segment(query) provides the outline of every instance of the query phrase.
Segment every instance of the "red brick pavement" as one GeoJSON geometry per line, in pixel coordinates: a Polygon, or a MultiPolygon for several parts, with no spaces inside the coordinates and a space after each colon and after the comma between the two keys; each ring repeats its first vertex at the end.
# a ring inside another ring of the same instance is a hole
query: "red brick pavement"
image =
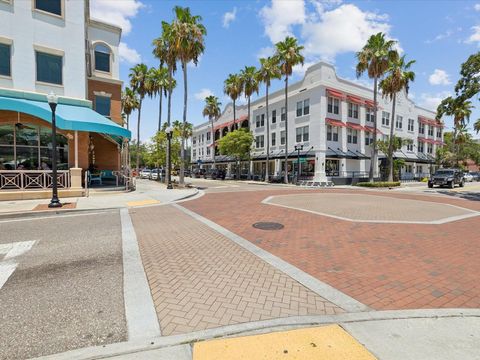
{"type": "MultiPolygon", "coordinates": [[[[374,309],[455,308],[480,308],[480,219],[476,217],[440,225],[358,223],[339,220],[296,210],[261,204],[262,200],[271,195],[288,193],[281,190],[235,193],[208,194],[201,198],[187,202],[182,205],[210,219],[296,266],[306,272],[331,285],[374,309]],[[285,229],[278,231],[261,231],[250,226],[257,221],[274,221],[284,223],[285,229]]],[[[480,202],[423,195],[362,191],[367,197],[368,194],[447,203],[480,211],[480,202]]],[[[348,190],[339,189],[326,191],[348,192],[348,190]]]]}

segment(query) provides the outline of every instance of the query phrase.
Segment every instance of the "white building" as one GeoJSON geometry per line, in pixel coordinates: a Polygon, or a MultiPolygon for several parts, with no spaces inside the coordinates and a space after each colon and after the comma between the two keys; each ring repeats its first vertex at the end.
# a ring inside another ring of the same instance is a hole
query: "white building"
{"type": "MultiPolygon", "coordinates": [[[[300,153],[301,171],[301,178],[308,179],[330,179],[336,184],[350,183],[353,178],[368,177],[374,128],[373,119],[373,91],[356,83],[339,78],[331,65],[322,62],[308,68],[302,80],[289,86],[288,113],[288,169],[291,176],[296,172],[298,157],[295,145],[303,145],[303,149],[300,153]]],[[[443,144],[443,125],[435,119],[435,113],[415,105],[404,93],[397,94],[396,119],[391,119],[391,101],[387,98],[378,97],[377,132],[379,139],[386,139],[390,131],[390,122],[394,121],[395,135],[412,141],[405,146],[395,154],[395,158],[406,160],[401,172],[402,179],[427,176],[434,161],[436,149],[443,144]]],[[[238,106],[236,112],[237,118],[236,123],[251,130],[255,138],[255,143],[251,155],[252,162],[243,164],[242,174],[250,173],[256,178],[263,178],[265,174],[267,145],[265,105],[265,97],[252,101],[251,108],[252,115],[249,124],[247,117],[247,106],[238,106]]],[[[284,90],[280,89],[269,96],[270,142],[270,161],[269,170],[270,176],[282,176],[285,154],[285,123],[284,90]]],[[[214,155],[210,124],[206,122],[194,128],[192,139],[192,162],[205,167],[211,166],[214,155]]],[[[232,104],[228,104],[214,126],[216,140],[233,129],[233,111],[232,104]]],[[[231,171],[233,162],[231,158],[219,155],[217,150],[216,164],[231,171]]],[[[381,170],[385,165],[385,154],[379,153],[379,162],[376,167],[376,176],[380,176],[381,170]]]]}

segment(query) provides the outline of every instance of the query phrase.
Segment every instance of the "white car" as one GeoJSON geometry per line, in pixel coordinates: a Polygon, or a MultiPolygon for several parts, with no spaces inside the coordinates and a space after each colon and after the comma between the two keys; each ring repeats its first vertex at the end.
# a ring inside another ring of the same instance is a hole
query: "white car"
{"type": "Polygon", "coordinates": [[[151,175],[151,170],[149,169],[143,169],[142,171],[141,169],[139,176],[140,174],[140,178],[145,179],[149,179],[151,175]]]}
{"type": "Polygon", "coordinates": [[[465,173],[464,176],[464,181],[467,182],[472,182],[474,178],[472,174],[469,173],[465,173]]]}

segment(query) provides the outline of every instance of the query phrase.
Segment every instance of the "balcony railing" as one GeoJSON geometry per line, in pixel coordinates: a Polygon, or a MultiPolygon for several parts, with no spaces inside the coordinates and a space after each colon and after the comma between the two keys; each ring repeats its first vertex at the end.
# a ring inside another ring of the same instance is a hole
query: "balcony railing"
{"type": "MultiPolygon", "coordinates": [[[[0,170],[0,190],[39,190],[52,188],[53,177],[51,170],[0,170]]],[[[57,184],[58,188],[68,188],[71,186],[70,175],[70,170],[59,170],[57,173],[57,184]]]]}

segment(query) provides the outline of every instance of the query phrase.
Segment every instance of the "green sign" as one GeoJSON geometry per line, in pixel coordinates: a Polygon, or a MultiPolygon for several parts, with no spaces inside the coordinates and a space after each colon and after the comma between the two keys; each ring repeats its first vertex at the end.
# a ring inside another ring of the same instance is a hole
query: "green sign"
{"type": "Polygon", "coordinates": [[[300,163],[306,163],[307,161],[307,159],[305,158],[300,158],[300,163]]]}

